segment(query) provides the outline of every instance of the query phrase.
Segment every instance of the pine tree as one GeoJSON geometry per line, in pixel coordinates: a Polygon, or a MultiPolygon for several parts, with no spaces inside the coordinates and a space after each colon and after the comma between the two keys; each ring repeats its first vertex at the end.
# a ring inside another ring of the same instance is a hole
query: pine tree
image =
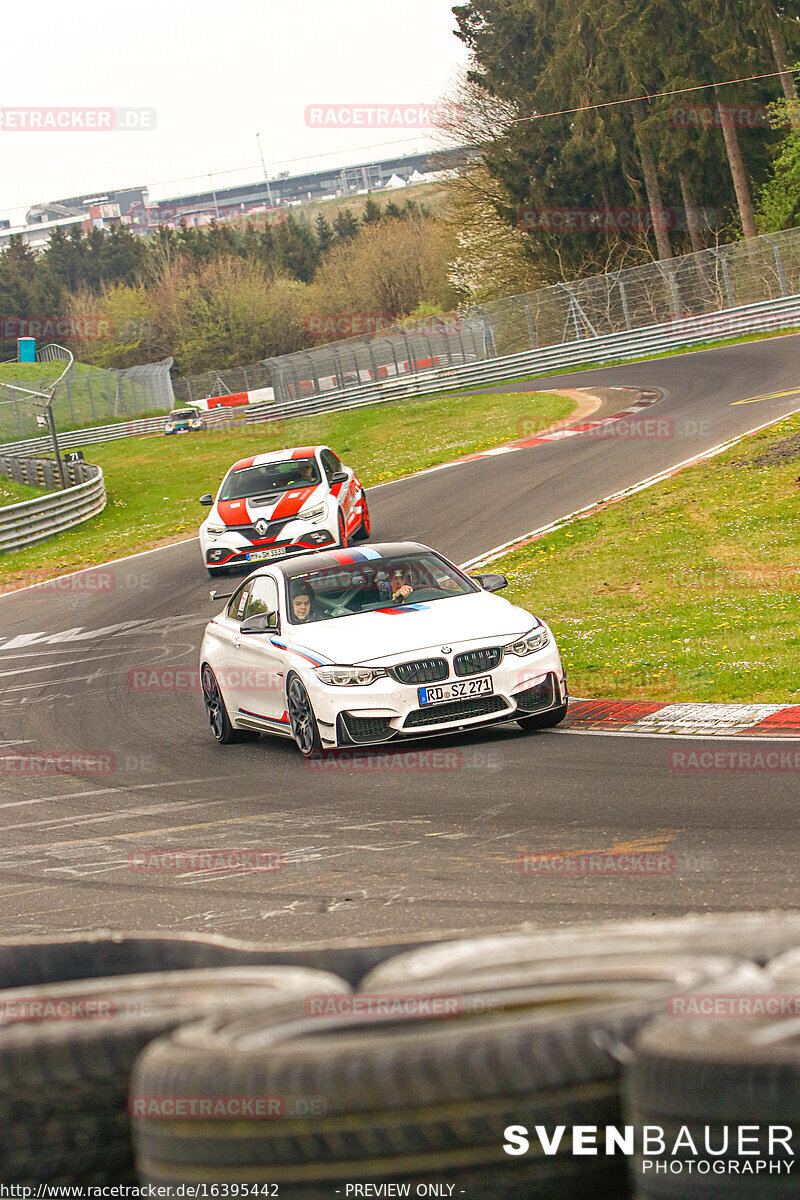
{"type": "Polygon", "coordinates": [[[380,206],[370,194],[366,201],[362,216],[362,221],[363,225],[370,225],[379,222],[382,218],[383,214],[380,206]]]}
{"type": "Polygon", "coordinates": [[[350,209],[345,207],[338,212],[333,222],[333,230],[338,238],[345,241],[355,237],[359,229],[359,222],[350,209]]]}

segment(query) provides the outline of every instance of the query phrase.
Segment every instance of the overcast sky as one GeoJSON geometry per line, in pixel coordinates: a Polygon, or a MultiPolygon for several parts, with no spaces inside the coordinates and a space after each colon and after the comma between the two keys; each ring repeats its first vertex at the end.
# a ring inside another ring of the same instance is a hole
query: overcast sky
{"type": "Polygon", "coordinates": [[[260,0],[196,0],[67,7],[62,0],[40,0],[34,7],[5,4],[0,27],[4,49],[0,93],[0,108],[136,108],[156,111],[156,128],[148,132],[28,132],[0,129],[0,216],[18,221],[32,203],[147,184],[154,199],[208,187],[210,172],[218,188],[262,177],[256,135],[259,131],[270,175],[367,161],[428,148],[432,144],[424,130],[312,128],[306,124],[306,107],[321,104],[431,104],[441,97],[466,61],[465,47],[454,35],[453,0],[260,0]]]}

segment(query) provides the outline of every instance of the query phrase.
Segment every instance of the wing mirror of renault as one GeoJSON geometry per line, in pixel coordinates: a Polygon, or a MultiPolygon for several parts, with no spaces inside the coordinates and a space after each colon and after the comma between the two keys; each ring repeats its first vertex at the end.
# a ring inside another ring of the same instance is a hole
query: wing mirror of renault
{"type": "Polygon", "coordinates": [[[214,501],[214,497],[210,494],[206,494],[199,498],[199,503],[204,506],[209,507],[213,505],[214,501]]]}
{"type": "Polygon", "coordinates": [[[330,483],[332,487],[338,484],[344,483],[348,481],[348,476],[346,472],[342,471],[337,471],[331,476],[330,483]]]}

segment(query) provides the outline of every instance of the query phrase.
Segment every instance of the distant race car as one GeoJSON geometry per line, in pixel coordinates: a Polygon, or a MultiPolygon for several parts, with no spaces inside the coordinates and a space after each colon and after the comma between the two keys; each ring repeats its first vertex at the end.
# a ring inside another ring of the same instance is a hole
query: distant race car
{"type": "Polygon", "coordinates": [[[260,568],[235,590],[223,611],[208,624],[202,644],[200,666],[205,705],[214,737],[222,744],[248,740],[265,731],[292,738],[307,758],[332,747],[382,744],[398,738],[433,735],[513,719],[526,731],[553,727],[565,718],[568,700],[565,674],[553,635],[545,622],[493,593],[508,585],[503,575],[468,576],[436,552],[418,543],[395,543],[321,552],[260,568]]]}
{"type": "Polygon", "coordinates": [[[351,468],[345,466],[328,446],[285,449],[240,460],[228,471],[215,498],[210,494],[201,497],[200,503],[211,507],[211,512],[201,526],[199,535],[204,564],[212,577],[231,568],[307,553],[329,546],[346,547],[349,538],[367,540],[370,532],[370,519],[365,491],[351,468]]]}
{"type": "Polygon", "coordinates": [[[205,430],[205,424],[198,410],[191,408],[176,410],[170,413],[164,427],[165,435],[205,430]]]}

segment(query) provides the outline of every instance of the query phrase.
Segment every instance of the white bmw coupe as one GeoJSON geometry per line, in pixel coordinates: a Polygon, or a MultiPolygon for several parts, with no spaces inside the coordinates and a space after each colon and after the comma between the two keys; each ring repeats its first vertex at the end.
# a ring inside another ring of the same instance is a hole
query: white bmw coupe
{"type": "Polygon", "coordinates": [[[202,645],[200,666],[205,705],[213,735],[222,745],[251,739],[265,732],[292,738],[307,758],[334,747],[381,744],[397,738],[427,736],[513,719],[525,730],[550,728],[563,721],[567,710],[566,678],[554,638],[546,623],[494,593],[508,583],[502,575],[469,576],[433,550],[417,543],[395,543],[319,552],[260,568],[238,587],[223,610],[207,626],[202,645]]]}

